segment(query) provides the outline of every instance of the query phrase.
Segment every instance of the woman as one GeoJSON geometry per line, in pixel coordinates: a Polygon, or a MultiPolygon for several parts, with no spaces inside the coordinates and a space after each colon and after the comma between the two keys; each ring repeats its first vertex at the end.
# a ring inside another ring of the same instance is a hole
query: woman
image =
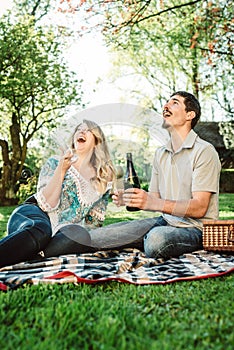
{"type": "Polygon", "coordinates": [[[77,126],[71,138],[71,147],[60,157],[50,157],[41,170],[38,183],[37,193],[13,211],[7,226],[8,235],[0,241],[0,267],[28,260],[36,259],[41,256],[46,257],[72,253],[80,253],[92,251],[90,237],[88,232],[91,228],[100,227],[103,223],[110,190],[115,177],[114,168],[111,161],[104,134],[97,124],[89,120],[85,120],[77,126]]]}

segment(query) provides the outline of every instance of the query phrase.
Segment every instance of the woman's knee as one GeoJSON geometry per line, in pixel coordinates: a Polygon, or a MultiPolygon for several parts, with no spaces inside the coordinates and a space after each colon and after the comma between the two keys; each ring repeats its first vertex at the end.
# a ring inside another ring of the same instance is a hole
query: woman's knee
{"type": "Polygon", "coordinates": [[[40,221],[40,220],[49,222],[49,218],[47,214],[43,212],[40,208],[34,205],[28,204],[22,204],[13,211],[8,221],[7,226],[7,230],[9,234],[17,230],[21,227],[27,226],[28,227],[33,226],[35,221],[40,221]]]}
{"type": "Polygon", "coordinates": [[[34,223],[32,219],[30,217],[30,207],[23,205],[22,206],[18,206],[11,214],[7,224],[7,230],[8,234],[11,234],[17,232],[15,231],[20,231],[26,228],[28,228],[32,227],[34,223]]]}
{"type": "Polygon", "coordinates": [[[89,246],[91,245],[91,238],[89,232],[83,227],[78,225],[72,224],[70,224],[60,228],[59,232],[69,240],[82,245],[89,246]]]}
{"type": "Polygon", "coordinates": [[[60,229],[50,241],[48,245],[44,248],[44,256],[46,257],[57,256],[67,254],[79,254],[88,252],[92,252],[93,250],[91,246],[91,239],[88,231],[84,228],[80,226],[76,225],[66,225],[60,229]]]}
{"type": "Polygon", "coordinates": [[[23,205],[16,208],[12,213],[8,221],[7,228],[8,235],[14,234],[27,230],[34,234],[38,234],[38,232],[42,234],[42,236],[52,236],[52,230],[50,220],[47,214],[43,212],[40,208],[34,205],[27,204],[23,204],[23,205]]]}

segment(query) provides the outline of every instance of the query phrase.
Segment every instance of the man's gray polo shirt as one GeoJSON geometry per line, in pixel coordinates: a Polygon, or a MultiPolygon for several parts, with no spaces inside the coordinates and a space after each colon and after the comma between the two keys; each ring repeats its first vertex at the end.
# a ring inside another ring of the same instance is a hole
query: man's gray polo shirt
{"type": "MultiPolygon", "coordinates": [[[[218,154],[212,145],[199,137],[193,130],[191,130],[180,148],[175,152],[173,151],[170,140],[166,145],[161,147],[156,150],[153,164],[152,175],[149,190],[151,192],[159,192],[161,198],[169,200],[188,200],[192,198],[192,192],[212,192],[210,203],[207,212],[204,217],[203,220],[213,219],[217,219],[219,215],[218,199],[219,189],[219,179],[221,166],[218,154]]],[[[171,225],[179,227],[184,227],[195,226],[202,229],[202,222],[198,219],[179,217],[172,215],[162,214],[166,221],[171,225]]]]}

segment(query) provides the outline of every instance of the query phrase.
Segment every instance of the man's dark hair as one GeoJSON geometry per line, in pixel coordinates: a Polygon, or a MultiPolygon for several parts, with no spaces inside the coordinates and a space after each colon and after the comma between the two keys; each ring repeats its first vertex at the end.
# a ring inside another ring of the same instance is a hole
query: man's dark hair
{"type": "Polygon", "coordinates": [[[192,119],[191,124],[191,128],[193,129],[197,123],[200,118],[201,114],[201,109],[200,104],[196,97],[192,94],[185,91],[177,91],[172,94],[171,97],[177,95],[178,95],[184,98],[184,100],[185,108],[186,112],[193,111],[195,112],[195,117],[192,119]]]}

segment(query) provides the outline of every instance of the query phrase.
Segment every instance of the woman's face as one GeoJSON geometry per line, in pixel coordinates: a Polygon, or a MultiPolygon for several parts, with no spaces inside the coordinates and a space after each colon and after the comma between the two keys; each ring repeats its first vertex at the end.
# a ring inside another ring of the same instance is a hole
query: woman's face
{"type": "Polygon", "coordinates": [[[78,152],[88,152],[94,148],[95,146],[95,137],[92,132],[93,131],[89,130],[87,124],[83,123],[82,123],[78,128],[74,135],[73,141],[74,145],[74,149],[78,152]]]}

